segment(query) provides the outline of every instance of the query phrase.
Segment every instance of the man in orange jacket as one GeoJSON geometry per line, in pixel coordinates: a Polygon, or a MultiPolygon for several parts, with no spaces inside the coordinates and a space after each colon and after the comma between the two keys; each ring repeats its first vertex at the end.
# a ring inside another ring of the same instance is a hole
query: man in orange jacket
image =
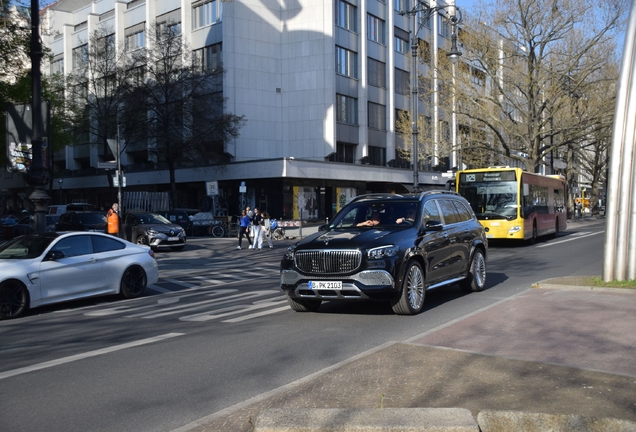
{"type": "Polygon", "coordinates": [[[111,209],[108,210],[107,215],[107,233],[119,237],[119,227],[120,223],[119,216],[119,207],[118,203],[114,203],[111,209]]]}

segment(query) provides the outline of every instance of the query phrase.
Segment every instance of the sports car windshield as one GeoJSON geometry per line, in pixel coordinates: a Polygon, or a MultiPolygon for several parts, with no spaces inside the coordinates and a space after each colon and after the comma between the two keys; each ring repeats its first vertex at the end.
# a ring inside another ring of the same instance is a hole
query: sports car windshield
{"type": "Polygon", "coordinates": [[[35,258],[41,255],[55,238],[56,237],[42,237],[22,236],[0,246],[0,259],[30,259],[35,258]]]}

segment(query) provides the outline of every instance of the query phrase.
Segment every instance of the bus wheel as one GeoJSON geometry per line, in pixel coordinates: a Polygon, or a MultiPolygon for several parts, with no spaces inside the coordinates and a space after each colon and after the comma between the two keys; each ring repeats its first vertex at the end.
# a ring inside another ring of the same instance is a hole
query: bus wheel
{"type": "Polygon", "coordinates": [[[557,238],[559,234],[559,222],[558,217],[555,222],[555,230],[553,236],[555,238],[557,238]]]}
{"type": "Polygon", "coordinates": [[[530,239],[529,240],[529,244],[533,245],[536,243],[537,237],[537,231],[536,220],[533,224],[532,235],[530,239]]]}

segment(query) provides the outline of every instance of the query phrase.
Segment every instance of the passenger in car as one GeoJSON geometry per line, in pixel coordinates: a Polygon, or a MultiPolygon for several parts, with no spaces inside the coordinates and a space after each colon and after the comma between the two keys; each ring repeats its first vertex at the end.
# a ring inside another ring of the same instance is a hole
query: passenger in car
{"type": "Polygon", "coordinates": [[[357,226],[375,226],[380,224],[380,216],[379,212],[375,211],[374,211],[370,219],[359,223],[358,222],[357,226]]]}

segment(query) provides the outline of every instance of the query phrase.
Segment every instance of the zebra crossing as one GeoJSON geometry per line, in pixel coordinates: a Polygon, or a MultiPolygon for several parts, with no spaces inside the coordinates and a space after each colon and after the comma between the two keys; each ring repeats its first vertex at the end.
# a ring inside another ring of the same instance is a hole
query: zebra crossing
{"type": "Polygon", "coordinates": [[[236,323],[289,310],[285,296],[278,288],[279,278],[279,271],[277,267],[269,263],[257,264],[252,261],[248,263],[233,262],[230,269],[228,260],[221,262],[210,262],[203,268],[194,268],[168,272],[169,276],[160,278],[158,282],[146,288],[151,294],[135,301],[111,303],[84,313],[85,316],[94,317],[118,316],[123,318],[148,320],[167,319],[176,319],[182,322],[198,323],[216,321],[226,323],[236,323]],[[254,287],[259,287],[268,286],[264,289],[254,287]]]}

